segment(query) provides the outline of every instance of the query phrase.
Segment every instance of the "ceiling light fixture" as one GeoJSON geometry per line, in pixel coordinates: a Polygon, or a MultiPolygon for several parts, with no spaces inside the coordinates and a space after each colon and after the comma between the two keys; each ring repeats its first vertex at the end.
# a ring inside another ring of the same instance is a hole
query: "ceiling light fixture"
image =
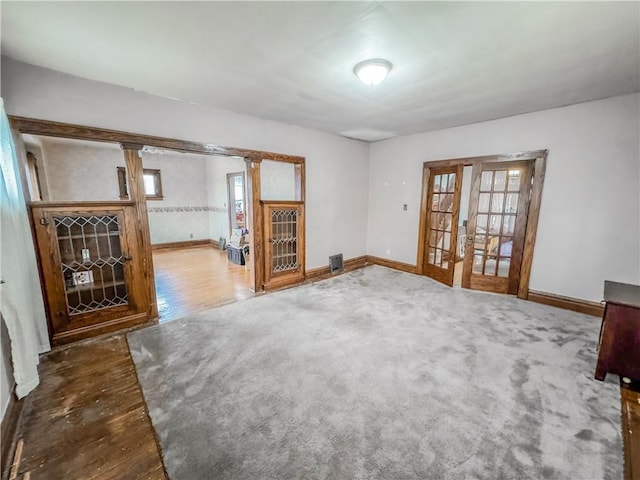
{"type": "Polygon", "coordinates": [[[373,86],[382,82],[392,68],[392,64],[388,61],[383,59],[369,59],[356,64],[353,70],[355,74],[364,84],[373,86]]]}

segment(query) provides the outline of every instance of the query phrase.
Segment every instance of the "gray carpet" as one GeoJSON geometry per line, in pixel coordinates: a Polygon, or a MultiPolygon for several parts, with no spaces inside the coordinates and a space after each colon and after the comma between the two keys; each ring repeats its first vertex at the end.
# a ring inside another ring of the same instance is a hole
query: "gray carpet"
{"type": "Polygon", "coordinates": [[[170,478],[174,480],[215,479],[390,479],[622,479],[622,451],[620,429],[620,393],[614,377],[605,383],[593,380],[599,319],[512,298],[445,287],[429,279],[378,267],[370,267],[324,281],[221,307],[191,317],[131,333],[128,340],[170,478]]]}

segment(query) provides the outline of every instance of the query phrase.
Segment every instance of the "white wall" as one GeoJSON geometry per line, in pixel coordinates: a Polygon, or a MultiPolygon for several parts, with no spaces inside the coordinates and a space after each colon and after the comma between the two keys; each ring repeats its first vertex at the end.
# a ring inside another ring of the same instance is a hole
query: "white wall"
{"type": "Polygon", "coordinates": [[[209,216],[209,238],[217,241],[220,237],[224,237],[228,242],[230,238],[228,209],[227,177],[227,173],[245,172],[245,162],[243,158],[229,157],[213,156],[208,158],[206,166],[207,172],[206,176],[208,191],[208,203],[210,207],[209,216]]]}
{"type": "Polygon", "coordinates": [[[261,196],[263,200],[278,200],[291,201],[296,200],[295,187],[295,165],[291,163],[278,162],[265,160],[261,164],[260,170],[261,180],[261,196]]]}
{"type": "Polygon", "coordinates": [[[148,200],[147,205],[151,240],[152,244],[209,239],[209,230],[208,201],[206,171],[206,157],[198,155],[190,155],[170,152],[152,153],[142,152],[143,168],[160,169],[163,196],[163,200],[148,200]]]}
{"type": "Polygon", "coordinates": [[[393,139],[371,144],[368,236],[367,253],[412,264],[416,264],[422,162],[434,160],[541,149],[549,149],[549,153],[530,285],[530,289],[595,301],[602,300],[603,281],[607,279],[640,284],[640,94],[634,94],[459,127],[393,139]],[[402,203],[409,203],[409,211],[402,211],[402,203]]]}
{"type": "Polygon", "coordinates": [[[9,114],[217,144],[306,156],[306,187],[307,268],[327,265],[329,255],[341,252],[348,258],[364,255],[366,250],[369,144],[321,132],[155,96],[134,90],[79,78],[19,62],[3,57],[1,93],[9,114]]]}
{"type": "Polygon", "coordinates": [[[50,201],[83,201],[106,200],[115,201],[119,200],[119,189],[116,168],[125,166],[123,152],[118,145],[111,145],[98,142],[81,142],[69,141],[61,142],[41,137],[41,145],[50,201]]]}

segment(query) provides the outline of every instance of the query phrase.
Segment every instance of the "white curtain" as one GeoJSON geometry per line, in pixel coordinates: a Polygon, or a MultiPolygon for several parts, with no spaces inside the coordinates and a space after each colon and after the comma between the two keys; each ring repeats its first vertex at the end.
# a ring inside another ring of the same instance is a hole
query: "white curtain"
{"type": "Polygon", "coordinates": [[[1,146],[0,169],[2,177],[0,192],[0,274],[2,282],[0,289],[0,311],[5,322],[11,343],[11,353],[17,398],[23,398],[39,384],[38,368],[38,354],[50,350],[44,306],[40,285],[34,247],[20,177],[17,154],[2,99],[0,99],[1,146]]]}

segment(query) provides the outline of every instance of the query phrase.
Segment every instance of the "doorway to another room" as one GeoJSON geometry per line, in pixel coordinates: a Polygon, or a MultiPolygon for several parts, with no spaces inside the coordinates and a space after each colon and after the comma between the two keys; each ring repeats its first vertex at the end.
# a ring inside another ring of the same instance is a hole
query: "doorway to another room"
{"type": "Polygon", "coordinates": [[[240,157],[196,154],[146,147],[142,150],[148,217],[158,305],[159,322],[166,322],[195,312],[252,297],[249,252],[244,158],[240,157]],[[156,188],[160,181],[162,186],[159,197],[156,188]]]}
{"type": "Polygon", "coordinates": [[[512,154],[438,161],[424,163],[420,236],[418,254],[418,272],[450,286],[517,295],[527,299],[529,279],[537,226],[546,159],[546,150],[512,154]]]}

